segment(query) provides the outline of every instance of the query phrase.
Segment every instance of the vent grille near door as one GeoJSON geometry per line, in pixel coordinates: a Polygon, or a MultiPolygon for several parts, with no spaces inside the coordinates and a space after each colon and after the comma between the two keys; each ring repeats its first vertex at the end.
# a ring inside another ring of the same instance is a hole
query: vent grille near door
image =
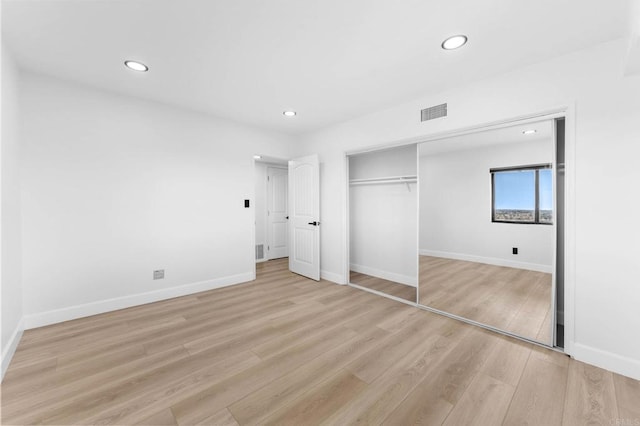
{"type": "Polygon", "coordinates": [[[259,244],[255,246],[256,260],[259,260],[264,259],[264,246],[263,244],[259,244]]]}
{"type": "Polygon", "coordinates": [[[447,116],[447,103],[443,103],[445,104],[437,105],[432,107],[426,108],[421,110],[421,120],[422,122],[430,120],[447,116]]]}

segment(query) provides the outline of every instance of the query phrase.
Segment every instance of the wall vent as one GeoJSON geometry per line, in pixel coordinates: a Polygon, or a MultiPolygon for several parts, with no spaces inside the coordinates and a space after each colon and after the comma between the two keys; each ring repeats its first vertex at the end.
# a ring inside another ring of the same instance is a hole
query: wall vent
{"type": "Polygon", "coordinates": [[[427,108],[421,110],[421,120],[422,122],[448,116],[447,115],[447,103],[442,104],[427,108]]]}
{"type": "Polygon", "coordinates": [[[256,260],[259,260],[264,259],[264,246],[263,244],[259,244],[255,246],[256,260]]]}

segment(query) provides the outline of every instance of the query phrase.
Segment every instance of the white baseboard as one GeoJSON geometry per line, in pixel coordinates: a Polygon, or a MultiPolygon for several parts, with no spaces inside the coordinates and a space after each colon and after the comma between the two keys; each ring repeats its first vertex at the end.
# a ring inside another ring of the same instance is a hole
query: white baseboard
{"type": "Polygon", "coordinates": [[[350,264],[350,270],[360,273],[407,285],[417,287],[417,278],[409,276],[391,272],[380,270],[366,266],[354,264],[350,264]]]}
{"type": "Polygon", "coordinates": [[[345,279],[343,275],[331,272],[325,270],[321,270],[320,274],[322,279],[333,282],[337,284],[341,284],[342,285],[347,284],[345,279]]]}
{"type": "Polygon", "coordinates": [[[622,356],[595,348],[578,343],[573,343],[571,356],[577,360],[632,378],[636,380],[640,380],[640,360],[622,356]]]}
{"type": "Polygon", "coordinates": [[[2,380],[9,366],[16,349],[21,338],[24,330],[24,322],[25,324],[24,317],[20,319],[17,325],[8,342],[7,346],[3,348],[2,352],[1,367],[1,376],[0,380],[2,380]]]}
{"type": "Polygon", "coordinates": [[[509,267],[534,271],[548,273],[552,273],[552,265],[546,265],[514,261],[505,259],[486,257],[457,253],[446,252],[423,249],[419,249],[419,253],[420,255],[467,261],[488,264],[492,265],[509,267]]]}
{"type": "Polygon", "coordinates": [[[242,283],[256,279],[252,271],[241,274],[178,286],[160,290],[115,298],[78,305],[68,307],[35,314],[26,315],[24,325],[26,329],[35,328],[66,321],[89,316],[159,301],[228,286],[242,283]]]}

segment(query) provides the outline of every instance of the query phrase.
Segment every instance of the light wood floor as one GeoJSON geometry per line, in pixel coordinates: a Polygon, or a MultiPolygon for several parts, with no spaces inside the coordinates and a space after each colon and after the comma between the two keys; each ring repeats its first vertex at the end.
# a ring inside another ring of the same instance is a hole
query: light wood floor
{"type": "Polygon", "coordinates": [[[431,307],[504,330],[533,340],[552,345],[551,325],[552,317],[551,274],[465,261],[426,256],[420,256],[419,287],[419,304],[431,307]]]}
{"type": "Polygon", "coordinates": [[[406,300],[410,301],[414,303],[417,301],[417,289],[411,286],[383,279],[360,273],[352,271],[350,271],[350,283],[371,289],[406,300]]]}
{"type": "Polygon", "coordinates": [[[419,423],[431,425],[508,424],[552,425],[613,424],[621,419],[640,419],[640,382],[572,360],[563,355],[349,287],[307,280],[286,271],[286,260],[260,264],[258,281],[27,331],[21,341],[2,386],[2,424],[204,424],[215,425],[256,424],[375,424],[402,425],[419,423]]]}

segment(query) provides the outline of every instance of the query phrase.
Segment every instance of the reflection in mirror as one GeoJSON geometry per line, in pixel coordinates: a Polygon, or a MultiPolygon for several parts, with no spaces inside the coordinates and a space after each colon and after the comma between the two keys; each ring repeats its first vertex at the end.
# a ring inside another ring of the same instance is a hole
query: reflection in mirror
{"type": "Polygon", "coordinates": [[[417,149],[415,145],[401,147],[349,156],[350,268],[350,284],[414,303],[417,297],[417,241],[416,237],[418,225],[417,214],[418,195],[417,190],[417,149]]]}
{"type": "Polygon", "coordinates": [[[554,319],[552,300],[555,241],[553,175],[554,153],[554,121],[546,121],[513,126],[424,143],[419,148],[420,216],[419,257],[419,304],[550,345],[552,341],[552,323],[554,319]]]}

